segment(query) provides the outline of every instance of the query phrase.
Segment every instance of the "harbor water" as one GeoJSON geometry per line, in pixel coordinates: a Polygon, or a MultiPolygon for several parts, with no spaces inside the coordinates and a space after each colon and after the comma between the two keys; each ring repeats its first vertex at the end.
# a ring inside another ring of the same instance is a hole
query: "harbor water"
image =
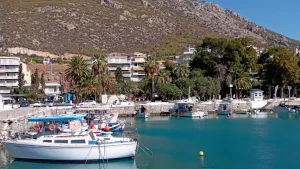
{"type": "Polygon", "coordinates": [[[196,119],[172,117],[151,117],[147,120],[143,119],[126,118],[127,124],[126,129],[138,129],[141,142],[153,152],[153,157],[150,157],[140,149],[134,159],[115,160],[106,162],[82,164],[59,162],[16,161],[10,158],[8,154],[2,148],[0,151],[0,168],[4,169],[103,169],[197,169],[201,168],[210,169],[297,169],[300,165],[300,118],[298,114],[277,114],[250,115],[234,115],[231,117],[211,115],[205,119],[196,119]],[[204,155],[199,157],[199,151],[203,151],[204,155]],[[132,126],[129,126],[129,122],[132,122],[132,126]]]}

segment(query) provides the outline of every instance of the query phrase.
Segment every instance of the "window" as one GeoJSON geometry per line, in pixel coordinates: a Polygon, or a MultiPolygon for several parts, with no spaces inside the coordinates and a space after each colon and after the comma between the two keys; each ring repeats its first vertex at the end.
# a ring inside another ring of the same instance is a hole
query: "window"
{"type": "Polygon", "coordinates": [[[71,144],[76,144],[80,143],[85,144],[86,143],[85,140],[71,140],[71,144]]]}
{"type": "Polygon", "coordinates": [[[55,140],[54,143],[68,143],[68,140],[55,140]]]}
{"type": "Polygon", "coordinates": [[[260,94],[259,92],[259,96],[262,96],[261,92],[260,94]]]}
{"type": "Polygon", "coordinates": [[[43,140],[43,142],[47,143],[51,143],[53,141],[51,140],[43,140]]]}
{"type": "Polygon", "coordinates": [[[257,93],[255,93],[255,96],[257,96],[257,93]]]}

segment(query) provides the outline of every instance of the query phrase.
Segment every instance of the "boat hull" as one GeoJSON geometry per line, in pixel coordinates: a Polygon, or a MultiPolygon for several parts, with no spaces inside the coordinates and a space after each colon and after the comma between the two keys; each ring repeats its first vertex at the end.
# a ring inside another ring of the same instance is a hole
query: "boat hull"
{"type": "Polygon", "coordinates": [[[136,116],[138,118],[149,118],[151,116],[149,114],[145,113],[137,113],[136,116]]]}
{"type": "Polygon", "coordinates": [[[16,141],[5,141],[3,143],[4,147],[12,157],[17,159],[38,160],[42,160],[65,161],[91,161],[107,159],[112,159],[127,158],[135,156],[136,149],[137,143],[135,142],[127,142],[110,144],[92,145],[81,145],[83,146],[77,145],[65,145],[61,144],[56,146],[52,145],[48,145],[42,144],[38,145],[36,144],[24,143],[16,141]]]}
{"type": "Polygon", "coordinates": [[[218,115],[231,115],[232,113],[232,111],[228,110],[223,110],[225,111],[219,110],[217,112],[218,115]]]}
{"type": "Polygon", "coordinates": [[[205,116],[205,113],[203,112],[172,112],[173,117],[174,116],[181,117],[201,117],[201,118],[205,116]]]}

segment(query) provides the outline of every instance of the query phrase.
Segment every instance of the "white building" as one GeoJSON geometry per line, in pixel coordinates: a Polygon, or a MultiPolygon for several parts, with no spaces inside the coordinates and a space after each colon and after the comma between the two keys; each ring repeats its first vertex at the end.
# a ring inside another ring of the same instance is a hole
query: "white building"
{"type": "Polygon", "coordinates": [[[60,89],[61,85],[58,83],[45,83],[45,87],[44,91],[45,95],[49,97],[53,97],[53,100],[58,100],[58,97],[61,93],[60,89]]]}
{"type": "Polygon", "coordinates": [[[295,54],[300,57],[300,49],[299,51],[298,46],[295,50],[295,54]]]}
{"type": "Polygon", "coordinates": [[[118,67],[120,67],[122,71],[122,74],[124,78],[130,80],[131,76],[131,56],[127,54],[121,53],[112,53],[108,55],[108,68],[110,72],[114,75],[118,67]]]}
{"type": "MultiPolygon", "coordinates": [[[[143,53],[135,52],[133,53],[128,54],[122,53],[112,53],[108,55],[108,68],[112,75],[116,75],[114,74],[119,66],[121,68],[123,77],[126,79],[134,81],[139,81],[146,75],[145,72],[145,64],[147,56],[143,53]]],[[[164,61],[159,61],[160,66],[160,70],[165,68],[164,63],[164,61]]]]}
{"type": "Polygon", "coordinates": [[[20,59],[21,58],[9,56],[1,56],[0,59],[0,94],[9,94],[13,88],[17,88],[19,84],[18,80],[19,76],[19,67],[21,63],[22,65],[22,73],[24,74],[25,86],[30,86],[31,82],[31,75],[30,71],[27,70],[27,65],[21,62],[20,59]]]}
{"type": "Polygon", "coordinates": [[[184,65],[189,66],[190,61],[192,60],[196,52],[196,49],[191,47],[189,47],[187,52],[186,50],[181,57],[182,58],[177,57],[176,59],[177,63],[182,64],[186,64],[184,65]]]}

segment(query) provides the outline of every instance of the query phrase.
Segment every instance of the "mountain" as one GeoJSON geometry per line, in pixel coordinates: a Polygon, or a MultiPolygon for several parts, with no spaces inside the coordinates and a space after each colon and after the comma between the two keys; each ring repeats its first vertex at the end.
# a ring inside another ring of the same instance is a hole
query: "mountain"
{"type": "Polygon", "coordinates": [[[56,54],[71,53],[89,53],[97,51],[108,52],[124,52],[143,51],[152,52],[156,51],[165,54],[176,54],[185,47],[196,42],[205,37],[239,37],[250,36],[254,38],[257,44],[264,46],[275,44],[294,47],[300,44],[300,42],[271,31],[255,24],[242,17],[238,14],[230,10],[224,9],[217,4],[205,2],[199,2],[195,0],[71,0],[28,0],[24,1],[16,0],[1,0],[0,5],[0,44],[3,48],[14,47],[23,47],[35,50],[51,52],[56,54]]]}

